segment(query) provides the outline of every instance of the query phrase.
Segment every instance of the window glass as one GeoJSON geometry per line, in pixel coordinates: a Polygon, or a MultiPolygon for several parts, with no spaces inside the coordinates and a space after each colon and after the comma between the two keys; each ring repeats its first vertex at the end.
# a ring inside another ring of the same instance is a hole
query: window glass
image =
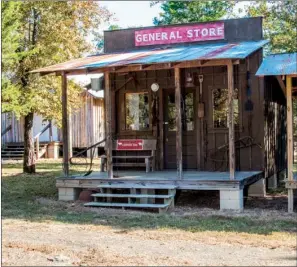
{"type": "Polygon", "coordinates": [[[168,130],[171,131],[176,131],[176,114],[175,99],[175,95],[176,94],[172,93],[168,95],[168,100],[167,98],[168,104],[168,130]]]}
{"type": "Polygon", "coordinates": [[[149,128],[149,102],[148,93],[129,93],[125,94],[126,116],[126,130],[148,130],[149,128]]]}
{"type": "MultiPolygon", "coordinates": [[[[228,89],[224,89],[218,88],[213,90],[213,124],[214,128],[228,128],[228,89]]],[[[234,112],[234,123],[235,127],[239,127],[239,106],[238,93],[238,89],[236,88],[235,87],[234,92],[235,94],[233,102],[234,112]]]]}
{"type": "Polygon", "coordinates": [[[193,93],[187,93],[185,97],[185,123],[184,127],[186,131],[193,131],[194,129],[194,104],[193,93]]]}

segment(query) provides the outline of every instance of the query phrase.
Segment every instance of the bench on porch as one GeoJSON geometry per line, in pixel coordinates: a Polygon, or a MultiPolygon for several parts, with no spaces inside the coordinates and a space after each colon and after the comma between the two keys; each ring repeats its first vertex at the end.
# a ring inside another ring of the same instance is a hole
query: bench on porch
{"type": "MultiPolygon", "coordinates": [[[[124,159],[135,160],[137,161],[138,159],[145,160],[142,162],[122,162],[124,161],[118,162],[113,162],[113,166],[120,167],[145,167],[147,173],[151,171],[149,170],[155,171],[155,160],[156,144],[156,140],[150,139],[120,139],[122,140],[117,140],[113,142],[113,151],[123,151],[128,152],[128,155],[114,155],[114,152],[111,158],[115,159],[126,160],[124,159]],[[145,155],[140,155],[135,152],[140,152],[138,151],[147,152],[145,155]]],[[[101,158],[101,168],[100,166],[101,173],[104,169],[105,164],[106,166],[107,159],[106,155],[103,155],[98,158],[101,158]]]]}

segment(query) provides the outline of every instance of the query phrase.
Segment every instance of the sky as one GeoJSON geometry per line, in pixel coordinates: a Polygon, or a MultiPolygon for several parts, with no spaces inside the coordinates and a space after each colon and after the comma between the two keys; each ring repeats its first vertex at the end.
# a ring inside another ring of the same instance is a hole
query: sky
{"type": "MultiPolygon", "coordinates": [[[[107,7],[110,12],[114,14],[114,21],[111,22],[111,24],[118,24],[121,28],[125,28],[135,26],[153,26],[153,18],[157,16],[162,11],[160,7],[162,4],[158,4],[150,8],[150,1],[102,1],[99,3],[103,6],[107,7]]],[[[236,5],[236,9],[241,8],[250,1],[242,1],[236,5]]],[[[104,25],[104,30],[108,29],[108,25],[104,25]]]]}
{"type": "Polygon", "coordinates": [[[100,5],[107,7],[110,12],[114,13],[115,21],[110,24],[116,24],[123,28],[134,26],[153,26],[153,18],[158,15],[161,11],[160,4],[150,7],[150,1],[102,1],[100,5]]]}

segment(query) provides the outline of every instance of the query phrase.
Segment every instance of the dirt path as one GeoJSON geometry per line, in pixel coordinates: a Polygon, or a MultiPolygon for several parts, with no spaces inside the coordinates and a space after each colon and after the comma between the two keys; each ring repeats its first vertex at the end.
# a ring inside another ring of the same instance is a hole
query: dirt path
{"type": "Polygon", "coordinates": [[[2,238],[3,246],[2,258],[4,266],[12,265],[23,266],[55,266],[122,265],[156,265],[232,265],[240,265],[249,266],[253,265],[296,266],[296,238],[289,235],[274,234],[267,236],[260,235],[217,232],[209,232],[193,233],[177,230],[125,230],[115,229],[107,226],[62,224],[52,222],[34,223],[26,221],[4,219],[3,224],[2,238]]]}

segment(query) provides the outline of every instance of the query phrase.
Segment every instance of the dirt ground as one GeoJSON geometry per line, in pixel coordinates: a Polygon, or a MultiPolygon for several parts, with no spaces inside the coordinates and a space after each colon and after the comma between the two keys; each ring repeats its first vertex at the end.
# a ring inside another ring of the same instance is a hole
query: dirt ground
{"type": "Polygon", "coordinates": [[[207,266],[217,265],[250,266],[296,266],[296,236],[285,236],[275,233],[266,237],[262,235],[242,233],[213,232],[209,231],[196,233],[187,232],[179,230],[144,230],[140,229],[134,230],[123,230],[115,229],[109,226],[97,225],[82,225],[51,222],[33,222],[10,219],[4,219],[2,235],[2,266],[93,266],[97,265],[118,266],[170,265],[175,266],[179,265],[188,266],[200,265],[207,266]]]}

